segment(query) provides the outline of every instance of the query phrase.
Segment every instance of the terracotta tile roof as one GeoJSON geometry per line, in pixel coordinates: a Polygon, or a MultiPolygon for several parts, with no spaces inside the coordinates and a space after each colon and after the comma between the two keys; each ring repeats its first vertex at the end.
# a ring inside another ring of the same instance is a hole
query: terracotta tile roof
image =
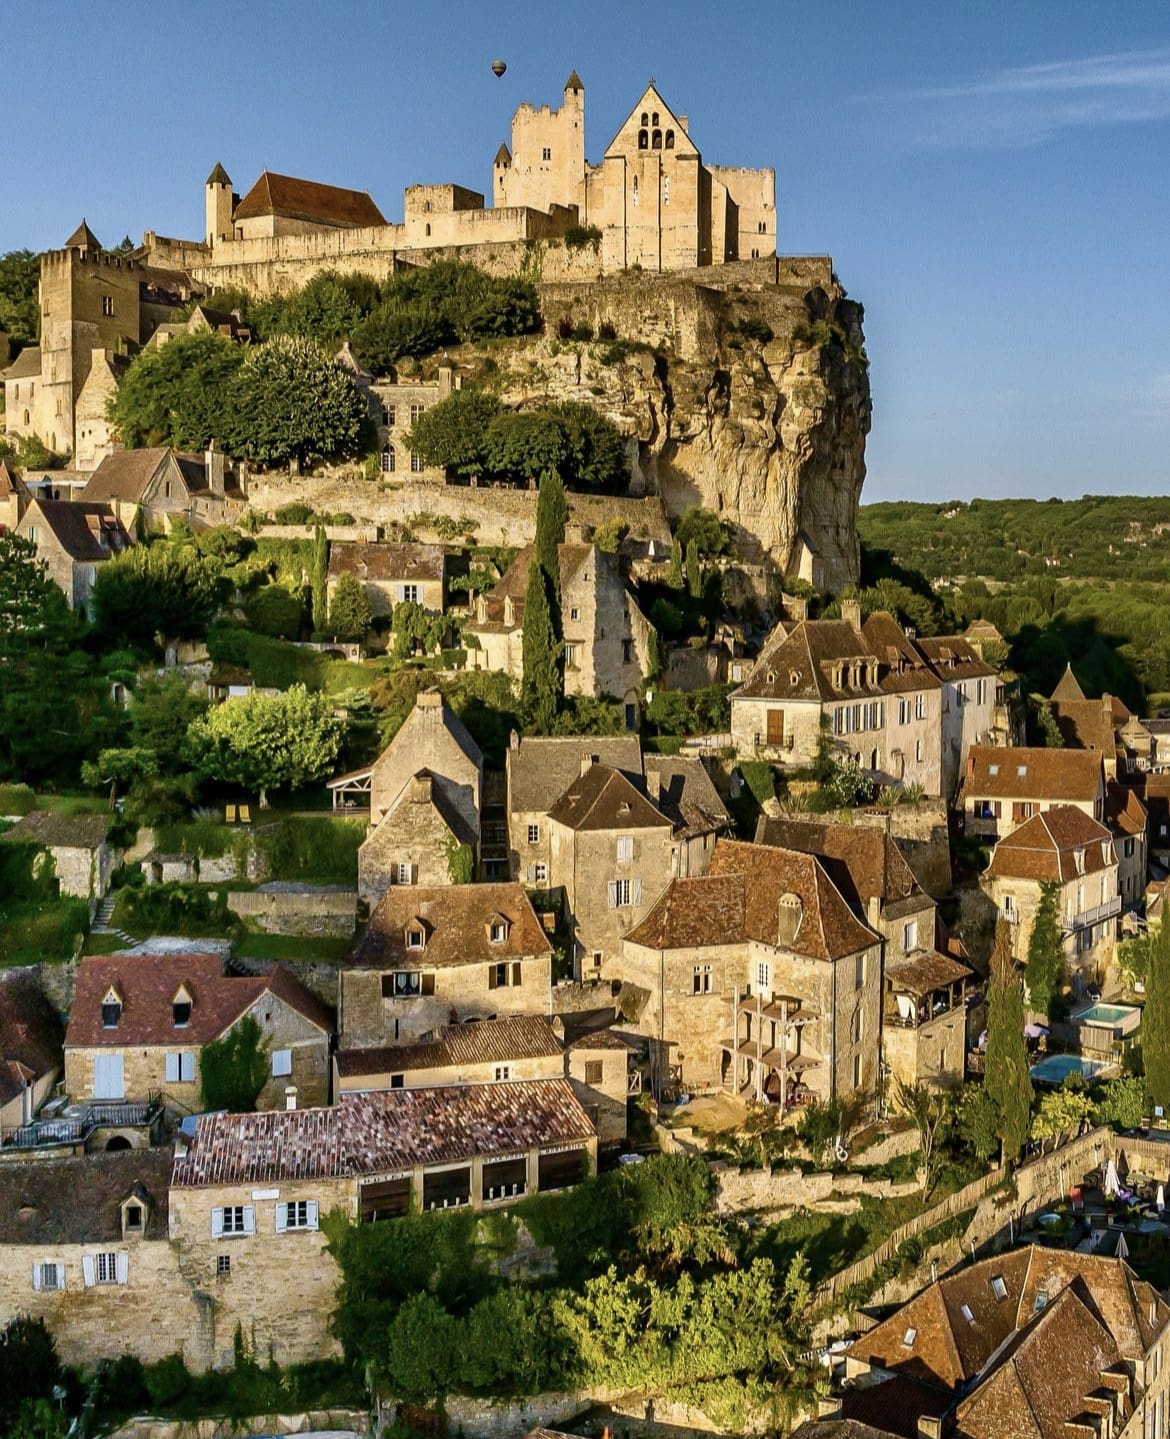
{"type": "Polygon", "coordinates": [[[333,542],[330,546],[328,573],[332,578],[349,572],[366,581],[406,581],[443,580],[445,566],[445,552],[442,545],[417,543],[389,543],[333,542]]]}
{"type": "Polygon", "coordinates": [[[781,897],[795,894],[801,905],[800,921],[793,938],[781,946],[812,959],[838,959],[876,944],[878,937],[856,917],[818,859],[798,852],[719,838],[715,844],[707,876],[674,880],[642,921],[626,937],[629,942],[657,950],[737,944],[751,939],[774,946],[779,945],[781,897]]]}
{"type": "Polygon", "coordinates": [[[1088,751],[1021,747],[1005,748],[973,746],[969,752],[964,788],[968,796],[976,798],[1014,798],[1055,801],[1093,801],[1102,785],[1102,763],[1100,754],[1088,751]]]}
{"type": "Polygon", "coordinates": [[[44,1259],[53,1259],[53,1246],[122,1240],[120,1204],[139,1187],[148,1201],[145,1239],[165,1240],[168,1233],[168,1182],[173,1160],[168,1148],[151,1148],[49,1160],[9,1161],[0,1164],[0,1243],[44,1246],[44,1259]]]}
{"type": "Polygon", "coordinates": [[[422,1165],[453,1163],[479,1156],[510,1154],[537,1146],[587,1141],[596,1132],[566,1079],[553,1079],[494,1085],[472,1085],[344,1094],[336,1107],[247,1114],[201,1115],[186,1154],[176,1153],[171,1181],[174,1188],[278,1182],[298,1178],[349,1178],[371,1176],[422,1165]]]}
{"type": "Polygon", "coordinates": [[[840,824],[822,821],[762,816],[757,826],[756,843],[814,854],[825,864],[842,894],[864,913],[869,899],[876,898],[886,905],[910,898],[925,898],[924,893],[893,839],[886,831],[866,825],[840,824]]]}
{"type": "Polygon", "coordinates": [[[0,458],[0,499],[7,499],[14,494],[26,501],[30,499],[29,492],[23,482],[9,466],[5,459],[0,458]]]}
{"type": "Polygon", "coordinates": [[[638,1048],[642,1042],[640,1036],[625,1036],[611,1028],[602,1028],[583,1032],[566,1044],[565,1049],[587,1051],[623,1051],[627,1053],[638,1048]]]}
{"type": "Polygon", "coordinates": [[[95,850],[106,842],[111,821],[109,814],[68,814],[63,812],[34,810],[21,818],[0,836],[0,842],[29,843],[46,847],[73,848],[95,850]]]}
{"type": "Polygon", "coordinates": [[[913,693],[926,689],[937,689],[941,685],[938,677],[927,664],[924,657],[889,613],[877,611],[870,614],[863,623],[862,632],[870,651],[880,661],[878,686],[884,693],[893,694],[913,693]]]}
{"type": "Polygon", "coordinates": [[[1032,880],[1065,882],[1076,878],[1078,873],[1092,874],[1116,865],[1116,855],[1109,830],[1076,806],[1057,805],[1031,818],[996,844],[987,873],[994,876],[1015,877],[1032,880]],[[1077,851],[1083,851],[1083,868],[1078,870],[1076,860],[1077,851]]]}
{"type": "Polygon", "coordinates": [[[730,817],[701,760],[697,758],[647,755],[644,760],[648,794],[654,792],[654,776],[657,782],[657,807],[673,824],[677,838],[687,838],[717,831],[730,823],[730,817]]]}
{"type": "Polygon", "coordinates": [[[923,1415],[940,1416],[951,1406],[951,1396],[947,1393],[895,1375],[879,1384],[856,1386],[846,1390],[842,1397],[842,1412],[845,1422],[857,1423],[859,1435],[873,1434],[895,1436],[899,1439],[919,1439],[918,1418],[923,1415]]]}
{"type": "Polygon", "coordinates": [[[946,955],[935,951],[924,951],[898,964],[886,966],[885,973],[891,989],[917,995],[927,994],[931,991],[972,977],[973,972],[969,967],[946,955]]]}
{"type": "Polygon", "coordinates": [[[977,651],[964,636],[940,636],[936,637],[919,637],[914,642],[915,646],[938,677],[947,682],[976,678],[992,677],[997,673],[994,667],[981,659],[977,651]]]}
{"type": "Polygon", "coordinates": [[[1086,696],[1071,667],[1071,662],[1067,662],[1065,670],[1049,698],[1054,702],[1069,702],[1086,701],[1086,696]]]}
{"type": "Polygon", "coordinates": [[[523,737],[508,750],[506,760],[510,809],[513,814],[548,813],[575,777],[579,776],[584,758],[593,757],[595,762],[621,771],[629,777],[640,775],[642,768],[640,742],[636,734],[614,737],[578,736],[561,738],[523,737]]]}
{"type": "Polygon", "coordinates": [[[107,504],[72,501],[58,501],[36,498],[26,512],[25,528],[34,523],[38,512],[61,546],[72,559],[81,562],[102,562],[131,544],[129,536],[107,504]]]}
{"type": "Polygon", "coordinates": [[[821,701],[853,699],[940,689],[940,682],[898,624],[886,612],[875,612],[869,616],[860,632],[845,620],[802,620],[777,644],[768,641],[746,681],[733,694],[732,698],[761,698],[798,701],[821,701]],[[876,679],[868,677],[876,669],[876,679]]]}
{"type": "Polygon", "coordinates": [[[385,218],[368,193],[296,178],[265,170],[233,211],[233,220],[238,220],[275,215],[344,228],[386,225],[385,218]]]}
{"type": "Polygon", "coordinates": [[[106,957],[87,956],[80,962],[65,1043],[67,1047],[125,1048],[135,1046],[182,1045],[201,1046],[216,1039],[267,993],[276,996],[326,1033],[333,1031],[333,1013],[307,992],[287,971],[277,966],[266,976],[224,976],[221,957],[216,954],[141,955],[119,954],[106,957]],[[120,997],[122,1009],[117,1027],[102,1027],[102,1002],[112,988],[120,997]],[[193,1004],[188,1025],[174,1026],[172,1004],[181,986],[186,988],[193,1004]]]}
{"type": "Polygon", "coordinates": [[[26,1081],[30,1082],[62,1066],[64,1027],[58,1014],[42,990],[26,976],[18,976],[0,984],[0,1106],[5,1105],[23,1091],[26,1081]]]}
{"type": "Polygon", "coordinates": [[[576,832],[591,831],[632,830],[667,827],[671,823],[621,771],[596,763],[570,781],[564,792],[548,812],[550,819],[576,832]]]}
{"type": "Polygon", "coordinates": [[[1115,832],[1127,835],[1144,834],[1148,821],[1148,813],[1145,805],[1134,788],[1124,785],[1109,780],[1106,791],[1105,812],[1110,826],[1115,832]]]}
{"type": "Polygon", "coordinates": [[[347,961],[351,965],[376,969],[425,968],[483,963],[551,954],[551,944],[522,886],[513,883],[425,886],[393,885],[374,910],[365,933],[359,938],[347,961]],[[422,950],[406,949],[406,929],[419,920],[427,939],[422,950]],[[497,915],[508,921],[507,937],[502,943],[491,943],[490,924],[497,915]]]}
{"type": "Polygon", "coordinates": [[[12,381],[29,378],[39,379],[42,371],[42,355],[40,346],[26,346],[9,366],[0,376],[5,381],[12,381]]]}
{"type": "Polygon", "coordinates": [[[1051,702],[1051,710],[1066,749],[1095,750],[1110,758],[1115,754],[1117,744],[1112,707],[1108,696],[1098,700],[1055,700],[1051,702]]]}
{"type": "Polygon", "coordinates": [[[408,1070],[453,1068],[465,1064],[498,1063],[516,1060],[559,1057],[563,1052],[563,1046],[547,1020],[540,1015],[505,1018],[439,1027],[430,1039],[390,1047],[339,1051],[336,1056],[338,1074],[346,1078],[408,1070]]]}

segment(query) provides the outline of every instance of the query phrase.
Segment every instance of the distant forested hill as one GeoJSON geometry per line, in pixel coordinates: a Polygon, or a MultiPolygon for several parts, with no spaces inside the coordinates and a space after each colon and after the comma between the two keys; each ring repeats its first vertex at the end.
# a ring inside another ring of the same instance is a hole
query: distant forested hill
{"type": "Polygon", "coordinates": [[[897,562],[934,580],[965,577],[1017,582],[1025,577],[1045,575],[1060,579],[1170,580],[1170,497],[1090,496],[1075,500],[980,500],[931,504],[896,501],[862,506],[859,515],[859,532],[866,549],[888,551],[897,562]]]}

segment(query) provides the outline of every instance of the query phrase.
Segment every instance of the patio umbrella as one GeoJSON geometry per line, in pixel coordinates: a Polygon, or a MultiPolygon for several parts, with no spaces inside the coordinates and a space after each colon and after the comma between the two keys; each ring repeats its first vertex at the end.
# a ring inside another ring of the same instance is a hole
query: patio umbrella
{"type": "Polygon", "coordinates": [[[1164,1185],[1159,1183],[1156,1190],[1155,1201],[1155,1205],[1159,1215],[1164,1211],[1165,1207],[1164,1185]]]}
{"type": "Polygon", "coordinates": [[[1115,1255],[1120,1259],[1125,1259],[1129,1257],[1129,1250],[1124,1233],[1119,1234],[1115,1255]]]}
{"type": "Polygon", "coordinates": [[[1103,1186],[1105,1197],[1116,1197],[1120,1191],[1120,1184],[1117,1167],[1114,1159],[1110,1158],[1107,1164],[1103,1186]]]}

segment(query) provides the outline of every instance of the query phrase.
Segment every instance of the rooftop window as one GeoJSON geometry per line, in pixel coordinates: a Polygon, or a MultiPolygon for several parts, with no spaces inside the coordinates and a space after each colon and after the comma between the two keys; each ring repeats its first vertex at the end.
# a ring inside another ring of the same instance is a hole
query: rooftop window
{"type": "Polygon", "coordinates": [[[916,1339],[917,1332],[915,1327],[911,1326],[905,1330],[902,1343],[905,1348],[912,1349],[916,1339]]]}
{"type": "Polygon", "coordinates": [[[996,1299],[1001,1301],[1006,1299],[1008,1291],[1006,1285],[1001,1276],[996,1275],[991,1280],[991,1287],[996,1299]]]}
{"type": "Polygon", "coordinates": [[[974,1316],[968,1304],[964,1303],[960,1307],[961,1314],[968,1324],[975,1324],[974,1316]]]}

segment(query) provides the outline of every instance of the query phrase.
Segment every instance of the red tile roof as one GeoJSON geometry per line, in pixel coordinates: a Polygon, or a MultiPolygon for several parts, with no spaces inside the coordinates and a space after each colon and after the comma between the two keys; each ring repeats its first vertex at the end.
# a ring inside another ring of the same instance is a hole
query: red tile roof
{"type": "Polygon", "coordinates": [[[1012,798],[1057,801],[1093,802],[1102,786],[1103,776],[1101,755],[1093,751],[1018,747],[1006,748],[975,746],[969,752],[964,788],[966,795],[973,798],[1012,798]]]}
{"type": "Polygon", "coordinates": [[[1116,856],[1110,831],[1076,806],[1057,805],[1031,818],[996,844],[987,873],[993,876],[1012,877],[1041,881],[1067,882],[1082,874],[1092,874],[1116,865],[1116,856]],[[1082,867],[1077,869],[1077,852],[1083,853],[1082,867]]]}
{"type": "Polygon", "coordinates": [[[393,885],[374,910],[366,930],[353,949],[348,962],[355,966],[390,970],[398,968],[432,968],[552,955],[549,940],[522,886],[514,883],[427,886],[393,885]],[[406,930],[418,920],[426,933],[424,949],[406,949],[406,930]],[[501,943],[491,943],[490,924],[499,915],[508,922],[507,936],[501,943]]]}
{"type": "Polygon", "coordinates": [[[601,764],[595,764],[573,779],[549,812],[549,818],[575,831],[600,831],[672,828],[671,822],[620,771],[601,764]]]}
{"type": "Polygon", "coordinates": [[[815,855],[821,859],[846,898],[863,908],[871,898],[878,898],[886,905],[908,898],[926,898],[912,871],[891,836],[884,830],[873,826],[788,818],[770,818],[762,816],[757,826],[756,843],[791,849],[815,855]]]}
{"type": "Polygon", "coordinates": [[[233,220],[238,220],[275,215],[344,228],[386,225],[385,218],[368,193],[287,176],[265,170],[233,211],[233,220]]]}

